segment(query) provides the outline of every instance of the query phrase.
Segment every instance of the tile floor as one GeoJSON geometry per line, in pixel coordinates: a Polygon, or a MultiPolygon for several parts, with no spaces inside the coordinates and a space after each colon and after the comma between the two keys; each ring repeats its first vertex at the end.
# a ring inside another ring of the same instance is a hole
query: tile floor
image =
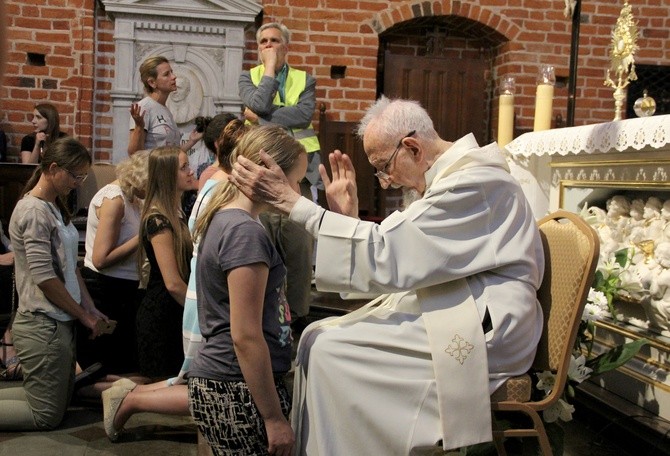
{"type": "Polygon", "coordinates": [[[102,406],[93,404],[83,405],[71,405],[61,426],[56,430],[48,432],[14,433],[0,432],[0,455],[43,456],[106,456],[110,455],[129,456],[147,456],[151,455],[174,456],[199,456],[196,427],[189,417],[175,417],[145,413],[134,415],[128,423],[127,430],[118,443],[111,443],[105,433],[102,420],[102,406]]]}

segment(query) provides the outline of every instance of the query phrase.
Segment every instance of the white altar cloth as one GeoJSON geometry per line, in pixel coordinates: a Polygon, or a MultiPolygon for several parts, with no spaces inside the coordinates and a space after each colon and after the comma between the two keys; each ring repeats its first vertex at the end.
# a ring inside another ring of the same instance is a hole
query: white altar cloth
{"type": "Polygon", "coordinates": [[[570,154],[604,154],[659,149],[670,144],[670,115],[660,115],[643,118],[636,118],[596,124],[525,133],[515,139],[504,147],[512,175],[519,181],[537,219],[549,213],[551,184],[551,172],[550,165],[552,156],[566,156],[570,154]]]}

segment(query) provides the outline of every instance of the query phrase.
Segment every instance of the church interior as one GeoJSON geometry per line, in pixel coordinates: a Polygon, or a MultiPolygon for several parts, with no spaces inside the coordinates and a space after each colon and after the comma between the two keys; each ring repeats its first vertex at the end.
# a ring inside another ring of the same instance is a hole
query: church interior
{"type": "MultiPolygon", "coordinates": [[[[237,83],[241,73],[257,64],[256,31],[265,22],[281,22],[292,31],[287,62],[316,78],[316,104],[312,120],[321,145],[320,158],[329,170],[328,153],[338,148],[350,156],[356,171],[360,219],[379,223],[403,206],[402,191],[381,186],[354,130],[368,106],[381,96],[418,100],[432,118],[439,135],[452,141],[471,132],[481,146],[497,141],[504,154],[512,176],[519,182],[537,220],[560,209],[580,215],[598,234],[600,253],[583,320],[590,340],[579,349],[592,358],[626,347],[636,347],[624,362],[570,384],[565,413],[546,426],[551,440],[562,442],[554,453],[569,456],[670,455],[670,158],[670,3],[666,0],[391,0],[278,0],[60,0],[56,1],[4,0],[7,48],[4,80],[0,89],[0,221],[5,234],[14,208],[37,165],[21,163],[21,139],[35,130],[31,122],[34,106],[47,101],[58,108],[61,130],[77,139],[92,153],[94,168],[72,203],[82,254],[87,208],[94,194],[113,179],[114,167],[128,156],[130,106],[144,95],[139,69],[146,57],[161,54],[172,63],[178,86],[167,102],[184,143],[200,118],[228,113],[241,118],[243,110],[237,83]]],[[[105,433],[101,403],[96,399],[75,396],[62,424],[52,432],[0,432],[0,454],[45,455],[211,455],[191,418],[140,412],[131,418],[119,443],[110,443],[105,433]]],[[[313,284],[308,322],[351,313],[365,302],[318,290],[313,284]]],[[[533,438],[510,438],[507,454],[537,454],[533,438]]],[[[449,452],[436,447],[423,454],[497,454],[493,447],[449,452]]],[[[202,141],[187,152],[192,163],[209,154],[202,141]]],[[[0,389],[21,384],[15,381],[0,381],[0,389]]],[[[3,332],[9,316],[2,315],[3,332]]],[[[317,201],[326,206],[324,194],[317,201]]]]}

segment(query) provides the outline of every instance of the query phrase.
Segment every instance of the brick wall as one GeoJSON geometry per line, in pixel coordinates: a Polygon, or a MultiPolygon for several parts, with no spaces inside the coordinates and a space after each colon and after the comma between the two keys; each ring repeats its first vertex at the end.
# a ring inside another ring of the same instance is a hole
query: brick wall
{"type": "MultiPolygon", "coordinates": [[[[452,15],[475,21],[504,37],[505,41],[494,51],[493,69],[496,80],[504,75],[515,75],[517,84],[516,108],[518,128],[533,128],[535,77],[540,63],[553,63],[558,77],[568,78],[570,46],[571,21],[563,17],[564,0],[399,1],[361,0],[264,0],[264,20],[281,20],[293,31],[288,63],[310,71],[317,79],[317,106],[325,102],[329,120],[356,121],[376,95],[379,34],[404,21],[436,15],[452,15]],[[330,79],[332,65],[347,67],[345,79],[330,79]]],[[[30,123],[33,106],[44,99],[53,102],[60,111],[63,130],[78,137],[93,150],[97,159],[108,159],[111,146],[111,99],[109,95],[113,76],[113,26],[96,0],[6,0],[9,47],[7,77],[0,93],[1,125],[11,140],[10,153],[15,159],[21,137],[32,130],[30,123]],[[45,55],[45,67],[27,65],[27,52],[45,55]]],[[[583,1],[575,118],[576,125],[608,121],[613,118],[614,104],[611,89],[603,85],[604,70],[608,65],[608,49],[612,29],[623,1],[583,1]]],[[[666,46],[670,33],[670,3],[666,0],[637,0],[631,2],[640,33],[636,63],[670,66],[670,47],[666,46]]],[[[568,89],[556,87],[553,112],[566,118],[568,89]]],[[[245,56],[245,66],[256,63],[254,29],[252,25],[248,32],[249,51],[245,56]]],[[[498,111],[495,98],[492,113],[498,111]]]]}
{"type": "MultiPolygon", "coordinates": [[[[517,121],[520,128],[532,128],[537,69],[541,63],[553,63],[558,77],[568,78],[571,34],[571,21],[563,16],[564,0],[485,0],[470,2],[456,0],[403,2],[334,0],[327,3],[327,10],[316,0],[281,0],[269,3],[264,9],[266,20],[281,20],[295,32],[289,62],[297,66],[306,65],[319,79],[317,96],[328,105],[329,118],[336,120],[356,120],[366,105],[375,98],[376,77],[375,70],[378,35],[398,23],[416,18],[437,15],[455,15],[478,21],[505,36],[509,41],[500,47],[494,65],[496,80],[504,75],[516,75],[517,91],[517,121]],[[329,65],[344,65],[348,66],[346,79],[334,80],[329,78],[329,65]]],[[[577,125],[608,121],[613,118],[614,103],[611,89],[603,85],[604,69],[609,66],[608,50],[612,30],[623,2],[604,1],[586,1],[582,3],[575,119],[577,125]]],[[[632,3],[640,34],[636,63],[670,65],[670,47],[665,45],[670,35],[670,4],[663,0],[637,0],[632,3]]],[[[558,87],[555,92],[554,115],[560,113],[566,119],[568,89],[558,87]]]]}
{"type": "Polygon", "coordinates": [[[94,0],[40,0],[24,1],[6,0],[8,55],[5,81],[0,94],[2,117],[1,128],[7,133],[10,140],[10,154],[17,155],[22,136],[33,131],[31,122],[34,106],[41,102],[49,102],[55,105],[60,114],[61,130],[76,136],[88,147],[92,146],[94,59],[94,20],[94,0]]]}

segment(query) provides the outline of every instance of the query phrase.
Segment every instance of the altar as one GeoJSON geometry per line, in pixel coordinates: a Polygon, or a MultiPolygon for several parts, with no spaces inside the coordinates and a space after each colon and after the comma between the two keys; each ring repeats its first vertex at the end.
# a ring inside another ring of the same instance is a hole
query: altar
{"type": "MultiPolygon", "coordinates": [[[[592,217],[608,217],[608,207],[615,196],[637,204],[637,210],[641,210],[638,201],[659,203],[663,206],[654,213],[662,222],[661,228],[670,227],[670,211],[661,215],[663,208],[670,209],[670,114],[522,134],[505,147],[512,173],[520,182],[537,218],[560,208],[592,217]],[[668,222],[663,219],[663,215],[669,215],[668,222]]],[[[644,306],[634,300],[615,302],[619,319],[604,317],[596,322],[596,354],[619,344],[644,338],[651,341],[625,366],[585,382],[584,387],[617,399],[617,407],[624,416],[645,415],[650,417],[648,425],[663,434],[670,429],[666,420],[670,420],[670,334],[655,325],[644,306]]],[[[657,265],[653,250],[668,241],[661,230],[652,235],[645,233],[645,253],[636,260],[656,272],[650,273],[650,283],[663,268],[657,265]]],[[[644,220],[638,225],[647,229],[644,220]]],[[[643,244],[630,242],[636,248],[643,244]]],[[[601,247],[606,242],[601,238],[601,247]]]]}

